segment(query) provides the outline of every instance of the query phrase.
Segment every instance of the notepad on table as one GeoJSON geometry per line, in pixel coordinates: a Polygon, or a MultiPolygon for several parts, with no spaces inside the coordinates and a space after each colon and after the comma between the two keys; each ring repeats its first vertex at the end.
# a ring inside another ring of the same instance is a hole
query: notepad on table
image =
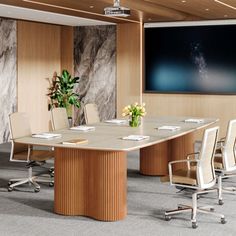
{"type": "Polygon", "coordinates": [[[52,133],[41,133],[37,134],[32,134],[32,137],[37,138],[48,139],[55,138],[59,138],[63,135],[60,134],[52,133]]]}
{"type": "Polygon", "coordinates": [[[77,126],[69,128],[72,130],[81,131],[90,131],[95,130],[95,127],[91,126],[77,126]]]}
{"type": "Polygon", "coordinates": [[[203,123],[204,121],[204,119],[200,119],[192,118],[190,119],[183,120],[185,121],[183,122],[190,123],[203,123]]]}
{"type": "Polygon", "coordinates": [[[149,138],[151,136],[137,135],[131,135],[121,138],[124,140],[139,141],[144,140],[149,138]]]}
{"type": "Polygon", "coordinates": [[[124,119],[113,119],[109,120],[104,121],[107,123],[120,124],[126,124],[128,121],[124,119]]]}
{"type": "Polygon", "coordinates": [[[74,145],[86,143],[89,141],[86,139],[72,139],[74,140],[63,141],[62,144],[69,145],[74,145]]]}
{"type": "Polygon", "coordinates": [[[157,128],[159,129],[157,130],[164,130],[175,131],[180,130],[180,126],[162,126],[157,128]]]}

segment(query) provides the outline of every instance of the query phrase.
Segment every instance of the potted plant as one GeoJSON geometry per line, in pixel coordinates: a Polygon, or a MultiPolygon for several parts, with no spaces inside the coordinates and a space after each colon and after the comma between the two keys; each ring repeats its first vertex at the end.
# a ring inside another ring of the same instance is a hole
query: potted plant
{"type": "Polygon", "coordinates": [[[55,107],[65,107],[67,111],[68,118],[72,118],[72,110],[73,106],[80,108],[80,105],[79,94],[75,93],[74,91],[74,87],[76,83],[79,83],[79,77],[75,77],[73,78],[68,71],[64,69],[62,72],[61,76],[57,76],[55,72],[51,82],[49,81],[50,82],[49,93],[47,94],[50,98],[50,108],[55,107]]]}

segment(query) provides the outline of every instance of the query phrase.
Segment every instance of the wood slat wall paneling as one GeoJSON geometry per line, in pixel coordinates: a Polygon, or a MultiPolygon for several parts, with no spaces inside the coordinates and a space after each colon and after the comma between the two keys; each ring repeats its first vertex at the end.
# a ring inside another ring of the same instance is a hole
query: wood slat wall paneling
{"type": "Polygon", "coordinates": [[[74,73],[74,28],[69,26],[61,26],[61,70],[66,69],[70,72],[71,75],[75,74],[74,73]]]}
{"type": "Polygon", "coordinates": [[[47,131],[49,128],[49,122],[50,118],[48,110],[48,99],[46,95],[49,84],[47,78],[51,78],[54,71],[59,72],[61,66],[60,57],[61,53],[60,42],[60,26],[38,23],[22,21],[18,21],[18,83],[17,87],[18,91],[18,111],[27,112],[30,116],[32,127],[32,131],[35,132],[47,131]]]}
{"type": "MultiPolygon", "coordinates": [[[[143,101],[146,102],[147,115],[151,117],[159,115],[160,116],[164,116],[168,115],[173,116],[185,116],[208,117],[213,117],[221,119],[218,124],[215,124],[220,126],[220,135],[221,137],[225,136],[226,131],[228,122],[231,119],[235,119],[236,115],[236,95],[200,95],[172,94],[143,94],[143,101]]],[[[202,135],[201,130],[196,137],[197,139],[201,139],[202,135]]]]}
{"type": "Polygon", "coordinates": [[[117,27],[117,117],[120,117],[122,112],[123,107],[131,103],[137,102],[141,102],[142,80],[141,81],[142,75],[142,70],[139,69],[142,68],[142,31],[142,27],[140,27],[140,24],[135,24],[129,23],[127,24],[118,24],[117,27]]]}

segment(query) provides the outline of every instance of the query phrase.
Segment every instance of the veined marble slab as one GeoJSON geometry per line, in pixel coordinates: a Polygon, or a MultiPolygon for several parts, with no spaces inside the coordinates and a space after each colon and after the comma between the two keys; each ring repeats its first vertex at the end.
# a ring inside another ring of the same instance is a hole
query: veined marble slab
{"type": "Polygon", "coordinates": [[[80,94],[81,104],[81,108],[75,112],[75,120],[79,117],[80,123],[84,123],[83,106],[88,103],[96,103],[98,107],[100,119],[103,120],[115,118],[116,112],[116,26],[112,26],[96,26],[76,27],[74,33],[74,44],[75,76],[80,76],[80,82],[76,90],[80,94]]]}
{"type": "Polygon", "coordinates": [[[9,132],[8,115],[16,110],[17,98],[16,85],[17,87],[17,73],[16,62],[17,58],[16,33],[16,20],[4,19],[0,18],[0,108],[1,106],[0,113],[1,124],[0,127],[0,143],[7,142],[9,139],[9,132]]]}

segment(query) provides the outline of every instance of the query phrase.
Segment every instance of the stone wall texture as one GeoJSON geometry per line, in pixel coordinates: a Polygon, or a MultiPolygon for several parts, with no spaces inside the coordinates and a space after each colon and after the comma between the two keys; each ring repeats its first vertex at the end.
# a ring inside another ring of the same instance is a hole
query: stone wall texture
{"type": "Polygon", "coordinates": [[[74,75],[80,77],[80,82],[75,91],[80,94],[81,104],[81,108],[75,112],[75,120],[79,120],[80,124],[84,123],[83,106],[88,103],[95,103],[98,107],[100,119],[103,120],[114,118],[116,115],[116,26],[110,25],[105,26],[95,26],[75,27],[74,32],[74,75]]]}
{"type": "Polygon", "coordinates": [[[0,143],[9,141],[9,135],[10,137],[8,118],[9,114],[16,111],[17,99],[17,50],[16,21],[14,20],[0,18],[0,109],[0,118],[1,122],[0,129],[0,143]]]}

